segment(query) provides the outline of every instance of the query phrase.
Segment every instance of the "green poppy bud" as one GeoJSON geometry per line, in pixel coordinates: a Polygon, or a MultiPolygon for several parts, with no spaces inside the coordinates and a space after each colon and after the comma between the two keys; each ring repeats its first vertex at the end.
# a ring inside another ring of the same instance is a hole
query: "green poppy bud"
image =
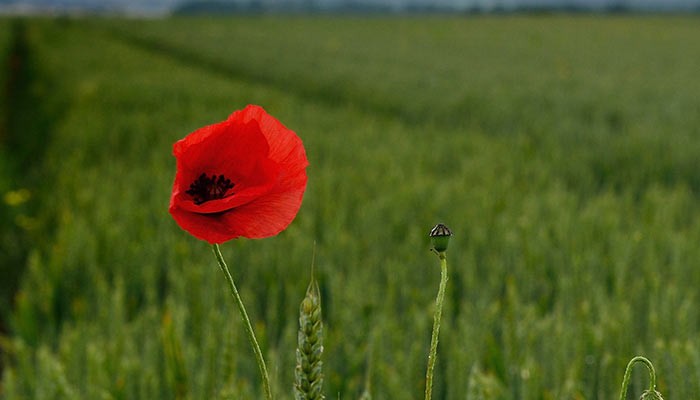
{"type": "Polygon", "coordinates": [[[443,224],[437,224],[430,232],[431,243],[433,247],[433,249],[439,253],[443,253],[447,249],[452,232],[443,224]]]}

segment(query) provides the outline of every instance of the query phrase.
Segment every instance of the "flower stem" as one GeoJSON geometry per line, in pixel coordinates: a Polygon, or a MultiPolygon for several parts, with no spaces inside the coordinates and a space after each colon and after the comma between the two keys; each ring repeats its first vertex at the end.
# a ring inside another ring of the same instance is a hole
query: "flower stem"
{"type": "Polygon", "coordinates": [[[656,375],[654,367],[652,363],[646,358],[642,356],[633,357],[627,365],[624,376],[621,389],[620,400],[625,400],[630,379],[632,367],[635,363],[640,362],[644,364],[647,368],[649,372],[649,377],[650,381],[649,386],[649,391],[651,392],[655,391],[656,385],[656,375]]]}
{"type": "Polygon", "coordinates": [[[434,370],[437,354],[437,350],[439,331],[446,285],[448,279],[447,268],[447,262],[445,252],[437,252],[440,260],[441,270],[441,279],[437,296],[431,340],[426,376],[425,400],[430,400],[432,395],[433,372],[434,370]]]}
{"type": "Polygon", "coordinates": [[[232,293],[237,305],[244,323],[244,327],[253,348],[261,375],[262,375],[263,387],[265,394],[265,399],[272,400],[272,396],[268,374],[264,359],[255,335],[249,318],[246,311],[243,303],[230,272],[222,255],[218,244],[213,244],[213,251],[217,259],[220,268],[226,277],[232,293]]]}

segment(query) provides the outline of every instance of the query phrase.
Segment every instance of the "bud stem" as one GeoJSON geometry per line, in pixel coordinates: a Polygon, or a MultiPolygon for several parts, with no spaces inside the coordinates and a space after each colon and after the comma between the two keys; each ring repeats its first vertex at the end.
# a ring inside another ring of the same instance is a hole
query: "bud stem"
{"type": "Polygon", "coordinates": [[[446,285],[448,278],[446,255],[444,251],[440,252],[436,251],[440,259],[441,271],[441,279],[437,296],[431,340],[426,376],[425,400],[430,400],[432,395],[433,372],[436,363],[438,339],[446,285]]]}
{"type": "Polygon", "coordinates": [[[226,277],[230,287],[231,292],[235,300],[244,323],[244,327],[253,348],[262,378],[264,392],[265,392],[265,400],[272,400],[272,396],[268,374],[264,359],[256,338],[254,331],[241,298],[233,280],[232,276],[228,268],[222,255],[218,244],[213,244],[213,250],[220,268],[226,277]]]}
{"type": "Polygon", "coordinates": [[[630,360],[630,361],[627,365],[624,376],[621,389],[620,400],[625,400],[630,379],[632,367],[635,363],[640,362],[644,364],[647,368],[649,372],[649,391],[655,391],[656,385],[656,375],[654,367],[652,363],[646,358],[642,356],[636,356],[630,360]]]}

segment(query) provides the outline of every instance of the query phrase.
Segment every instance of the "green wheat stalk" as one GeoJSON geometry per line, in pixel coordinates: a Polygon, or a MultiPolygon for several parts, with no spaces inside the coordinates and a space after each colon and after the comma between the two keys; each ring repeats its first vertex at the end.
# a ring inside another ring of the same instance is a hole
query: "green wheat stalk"
{"type": "Polygon", "coordinates": [[[305,296],[300,305],[300,310],[298,340],[298,346],[296,352],[297,364],[295,370],[295,382],[294,386],[295,400],[320,400],[326,398],[322,393],[323,379],[322,362],[321,358],[323,351],[323,329],[320,296],[319,287],[313,276],[313,265],[312,268],[312,277],[305,296]]]}
{"type": "Polygon", "coordinates": [[[187,398],[188,388],[188,378],[181,344],[176,334],[170,313],[167,310],[162,320],[162,339],[168,373],[174,391],[175,399],[179,400],[187,398]]]}

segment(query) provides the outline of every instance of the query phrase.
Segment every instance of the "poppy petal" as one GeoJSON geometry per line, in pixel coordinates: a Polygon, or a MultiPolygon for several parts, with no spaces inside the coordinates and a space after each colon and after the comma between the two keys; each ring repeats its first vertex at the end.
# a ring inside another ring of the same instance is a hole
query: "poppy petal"
{"type": "Polygon", "coordinates": [[[258,121],[261,131],[266,137],[270,148],[269,153],[269,157],[273,160],[281,164],[294,169],[304,169],[308,164],[303,145],[300,138],[275,118],[266,113],[262,107],[254,105],[249,105],[244,110],[236,111],[229,117],[228,121],[235,120],[245,122],[253,120],[258,121]]]}
{"type": "MultiPolygon", "coordinates": [[[[268,159],[269,146],[257,123],[253,121],[243,124],[230,121],[225,121],[220,123],[201,128],[176,143],[173,152],[178,161],[177,173],[181,174],[180,183],[189,187],[201,174],[214,175],[224,175],[233,181],[241,189],[240,185],[253,186],[264,184],[264,180],[269,177],[265,174],[260,174],[260,160],[268,159]]],[[[188,189],[180,187],[182,192],[188,189]]]]}
{"type": "Polygon", "coordinates": [[[171,195],[169,211],[180,227],[196,237],[211,243],[221,243],[239,237],[262,238],[278,234],[292,222],[300,208],[307,182],[306,169],[308,162],[301,138],[259,107],[250,105],[241,111],[235,112],[225,121],[200,128],[175,144],[172,149],[178,164],[171,195]]]}
{"type": "Polygon", "coordinates": [[[219,199],[208,201],[201,204],[196,204],[188,194],[182,192],[178,193],[187,197],[180,199],[180,207],[188,211],[205,214],[220,213],[238,207],[256,199],[264,195],[273,189],[279,183],[277,178],[280,173],[279,165],[269,160],[263,159],[252,173],[259,177],[260,182],[257,181],[255,185],[246,185],[245,182],[240,185],[235,185],[231,190],[231,194],[219,199]]]}
{"type": "Polygon", "coordinates": [[[273,193],[256,200],[234,210],[232,212],[223,214],[222,218],[228,226],[234,227],[233,232],[237,237],[241,236],[253,239],[267,237],[276,235],[288,227],[288,226],[294,219],[301,205],[304,192],[303,188],[297,190],[273,193]]]}

